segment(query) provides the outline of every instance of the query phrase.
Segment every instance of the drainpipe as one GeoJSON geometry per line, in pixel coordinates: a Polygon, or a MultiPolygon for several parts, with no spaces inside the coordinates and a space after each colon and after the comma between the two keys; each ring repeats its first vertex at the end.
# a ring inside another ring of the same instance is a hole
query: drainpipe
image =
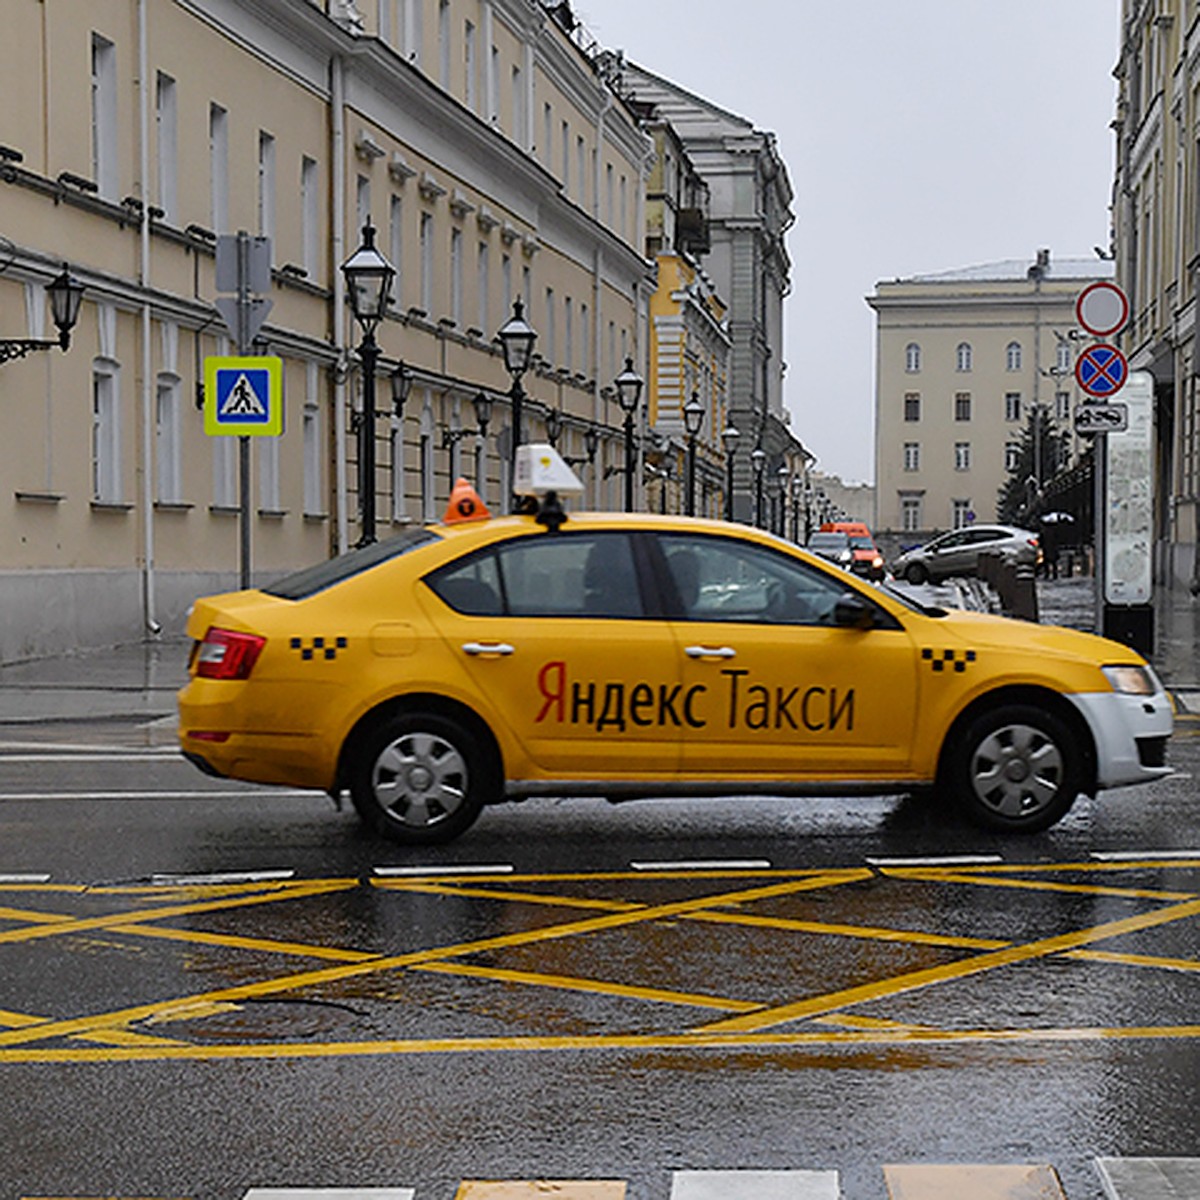
{"type": "Polygon", "coordinates": [[[151,350],[152,332],[151,309],[148,291],[150,284],[150,233],[149,228],[151,197],[148,183],[149,167],[149,115],[150,93],[148,73],[146,0],[138,0],[139,146],[140,197],[141,201],[139,283],[142,294],[141,319],[142,419],[141,494],[143,514],[143,539],[142,595],[144,628],[151,637],[161,634],[161,626],[156,617],[154,498],[154,424],[151,350]]]}
{"type": "Polygon", "coordinates": [[[347,455],[347,423],[346,419],[348,354],[342,342],[345,323],[345,290],[340,264],[345,260],[345,98],[344,59],[335,55],[331,61],[331,202],[333,310],[332,339],[337,356],[334,374],[335,490],[335,521],[337,554],[345,553],[348,548],[347,455]]]}

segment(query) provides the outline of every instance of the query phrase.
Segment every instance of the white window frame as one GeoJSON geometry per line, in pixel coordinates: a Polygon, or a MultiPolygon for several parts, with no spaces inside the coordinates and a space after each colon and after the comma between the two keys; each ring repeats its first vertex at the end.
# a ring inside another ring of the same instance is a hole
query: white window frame
{"type": "Polygon", "coordinates": [[[156,76],[155,111],[157,155],[157,201],[167,220],[174,221],[178,207],[178,132],[177,89],[176,80],[159,71],[156,76]]]}
{"type": "Polygon", "coordinates": [[[320,391],[320,371],[317,363],[310,362],[306,364],[305,395],[303,409],[303,511],[306,516],[325,516],[324,465],[324,446],[320,391]]]}
{"type": "Polygon", "coordinates": [[[906,373],[919,373],[921,369],[921,349],[919,343],[911,342],[905,347],[905,369],[906,373]]]}
{"type": "Polygon", "coordinates": [[[93,178],[102,197],[112,200],[117,198],[120,186],[118,113],[117,108],[118,91],[116,49],[114,43],[94,31],[91,36],[91,142],[93,178]]]}
{"type": "Polygon", "coordinates": [[[215,103],[210,104],[209,115],[210,190],[210,215],[213,231],[220,235],[229,232],[229,146],[228,111],[222,106],[215,103]]]}
{"type": "Polygon", "coordinates": [[[1023,353],[1022,347],[1020,343],[1016,341],[1012,341],[1007,344],[1005,354],[1006,371],[1011,372],[1017,372],[1022,369],[1023,353]]]}
{"type": "Polygon", "coordinates": [[[301,222],[302,264],[311,279],[315,279],[318,272],[319,244],[319,168],[316,160],[302,155],[301,164],[301,222]]]}
{"type": "Polygon", "coordinates": [[[907,472],[915,472],[920,470],[920,443],[913,441],[903,442],[903,470],[907,472]]]}
{"type": "Polygon", "coordinates": [[[420,218],[420,247],[421,268],[420,291],[420,306],[427,315],[432,312],[433,280],[434,265],[433,248],[434,215],[427,211],[422,211],[420,218]]]}
{"type": "Polygon", "coordinates": [[[477,245],[476,285],[477,289],[477,327],[485,334],[490,333],[490,244],[481,240],[477,245]]]}
{"type": "Polygon", "coordinates": [[[92,495],[94,502],[102,504],[119,504],[123,501],[121,478],[120,365],[112,359],[97,358],[93,360],[92,379],[92,495]]]}
{"type": "Polygon", "coordinates": [[[1021,392],[1007,392],[1005,395],[1005,420],[1008,422],[1021,421],[1022,397],[1021,392]]]}
{"type": "Polygon", "coordinates": [[[922,509],[923,505],[922,497],[918,495],[901,495],[900,499],[901,521],[902,532],[916,532],[922,529],[923,523],[922,509]]]}
{"type": "Polygon", "coordinates": [[[971,470],[971,443],[967,441],[957,441],[954,445],[954,470],[961,472],[971,470]]]}
{"type": "Polygon", "coordinates": [[[971,344],[967,342],[960,342],[956,348],[956,371],[960,373],[968,373],[972,371],[973,367],[973,350],[971,344]]]}
{"type": "Polygon", "coordinates": [[[179,503],[183,500],[182,477],[182,443],[181,382],[179,376],[171,372],[159,373],[156,383],[155,412],[155,456],[156,500],[161,503],[179,503]]]}
{"type": "Polygon", "coordinates": [[[463,324],[464,253],[463,244],[464,240],[462,230],[455,227],[450,230],[450,296],[449,315],[456,327],[461,328],[463,324]]]}
{"type": "Polygon", "coordinates": [[[276,235],[276,138],[267,131],[259,130],[258,142],[257,217],[260,236],[274,240],[276,235]]]}

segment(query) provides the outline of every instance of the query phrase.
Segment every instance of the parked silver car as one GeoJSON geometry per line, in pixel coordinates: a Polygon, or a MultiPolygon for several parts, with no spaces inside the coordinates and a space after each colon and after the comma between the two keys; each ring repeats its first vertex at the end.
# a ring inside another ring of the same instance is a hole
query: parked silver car
{"type": "Polygon", "coordinates": [[[1018,564],[1036,566],[1041,557],[1037,534],[1020,528],[994,524],[972,525],[937,536],[925,544],[905,551],[893,562],[894,575],[915,584],[941,580],[952,576],[973,575],[977,573],[981,553],[996,551],[1015,558],[1018,564]]]}

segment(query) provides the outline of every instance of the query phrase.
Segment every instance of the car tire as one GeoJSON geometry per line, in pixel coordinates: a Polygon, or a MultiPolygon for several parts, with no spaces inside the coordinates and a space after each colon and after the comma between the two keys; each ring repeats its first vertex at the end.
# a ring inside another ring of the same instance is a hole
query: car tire
{"type": "Polygon", "coordinates": [[[951,745],[946,765],[944,792],[974,824],[993,830],[1027,833],[1041,832],[1058,822],[1069,810],[1083,787],[1083,764],[1076,737],[1066,723],[1052,711],[1027,704],[1006,704],[987,710],[973,719],[951,745]]]}
{"type": "Polygon", "coordinates": [[[922,563],[915,562],[907,565],[904,572],[905,579],[911,584],[917,585],[924,584],[929,578],[929,573],[926,567],[922,563]]]}
{"type": "Polygon", "coordinates": [[[495,784],[495,775],[478,747],[479,740],[456,719],[437,713],[404,713],[385,718],[370,728],[355,749],[349,780],[351,799],[358,814],[367,826],[385,838],[403,844],[426,845],[445,843],[459,836],[474,823],[495,784]]]}

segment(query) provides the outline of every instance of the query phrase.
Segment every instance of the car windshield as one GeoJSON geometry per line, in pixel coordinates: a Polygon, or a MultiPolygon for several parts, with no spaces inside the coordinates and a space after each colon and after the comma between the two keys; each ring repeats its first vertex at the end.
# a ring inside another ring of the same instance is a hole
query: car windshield
{"type": "Polygon", "coordinates": [[[439,535],[423,528],[405,531],[394,537],[356,549],[288,575],[262,588],[265,593],[285,599],[294,600],[304,599],[356,575],[419,547],[438,540],[439,535]]]}
{"type": "Polygon", "coordinates": [[[870,550],[872,551],[876,548],[871,537],[860,535],[853,535],[850,539],[852,546],[856,549],[870,550]]]}
{"type": "Polygon", "coordinates": [[[810,550],[846,549],[850,543],[847,535],[840,533],[818,533],[814,535],[807,545],[810,550]]]}

